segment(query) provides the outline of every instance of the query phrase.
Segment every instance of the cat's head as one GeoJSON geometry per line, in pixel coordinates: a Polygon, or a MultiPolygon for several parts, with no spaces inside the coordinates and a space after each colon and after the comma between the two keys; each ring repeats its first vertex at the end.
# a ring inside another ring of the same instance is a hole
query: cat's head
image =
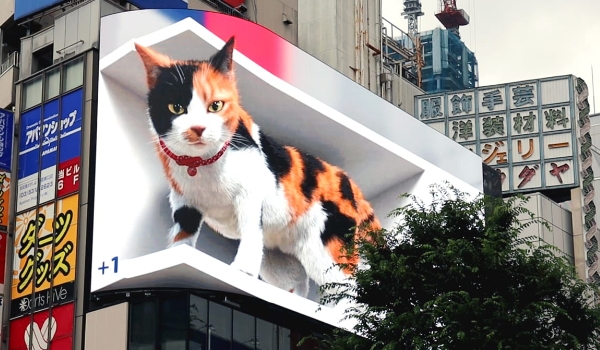
{"type": "Polygon", "coordinates": [[[229,140],[233,132],[237,127],[240,112],[239,99],[233,68],[233,58],[234,39],[232,36],[221,50],[205,61],[196,60],[182,61],[174,60],[165,55],[136,43],[135,47],[145,67],[148,87],[148,111],[153,129],[171,150],[182,155],[201,156],[219,149],[225,141],[229,140]]]}

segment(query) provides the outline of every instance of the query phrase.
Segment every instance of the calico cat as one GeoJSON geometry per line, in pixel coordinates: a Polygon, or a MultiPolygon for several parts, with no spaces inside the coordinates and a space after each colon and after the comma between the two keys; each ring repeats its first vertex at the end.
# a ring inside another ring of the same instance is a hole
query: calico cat
{"type": "Polygon", "coordinates": [[[320,285],[330,282],[341,282],[350,272],[331,267],[336,262],[347,262],[340,250],[352,228],[366,223],[376,230],[380,225],[371,207],[355,183],[339,168],[290,146],[282,146],[265,134],[241,106],[233,68],[234,37],[230,37],[221,50],[205,61],[194,60],[178,61],[138,44],[134,45],[146,69],[148,113],[158,155],[171,189],[169,198],[174,222],[170,235],[170,246],[189,244],[194,248],[203,222],[227,238],[240,240],[237,253],[231,266],[278,287],[303,296],[307,296],[309,277],[320,285]]]}

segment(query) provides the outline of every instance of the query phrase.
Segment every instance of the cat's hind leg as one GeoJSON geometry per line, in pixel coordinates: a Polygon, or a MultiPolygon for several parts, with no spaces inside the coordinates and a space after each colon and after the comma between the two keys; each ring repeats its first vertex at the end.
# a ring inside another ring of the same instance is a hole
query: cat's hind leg
{"type": "Polygon", "coordinates": [[[307,297],[309,292],[309,279],[304,268],[299,260],[293,256],[282,252],[278,248],[272,249],[265,249],[259,275],[265,282],[284,290],[303,297],[307,297]]]}
{"type": "Polygon", "coordinates": [[[172,217],[174,222],[169,235],[169,247],[185,244],[195,247],[203,221],[201,212],[193,206],[187,204],[184,197],[172,190],[171,191],[169,198],[172,209],[172,217]]]}

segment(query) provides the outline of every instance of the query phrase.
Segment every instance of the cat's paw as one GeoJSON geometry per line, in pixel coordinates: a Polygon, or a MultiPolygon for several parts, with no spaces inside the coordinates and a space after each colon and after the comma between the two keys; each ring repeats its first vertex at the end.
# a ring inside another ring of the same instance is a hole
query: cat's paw
{"type": "Polygon", "coordinates": [[[249,264],[243,263],[239,260],[235,260],[229,265],[232,267],[240,271],[245,273],[254,278],[258,278],[260,268],[260,264],[257,268],[249,268],[252,266],[249,264]]]}

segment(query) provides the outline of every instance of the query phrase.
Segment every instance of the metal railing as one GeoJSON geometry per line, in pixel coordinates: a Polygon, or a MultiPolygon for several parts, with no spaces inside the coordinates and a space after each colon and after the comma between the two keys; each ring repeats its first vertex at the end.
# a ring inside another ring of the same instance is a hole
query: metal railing
{"type": "Polygon", "coordinates": [[[251,20],[248,16],[236,9],[219,0],[199,0],[211,6],[216,9],[220,12],[229,15],[242,18],[249,20],[251,20]]]}
{"type": "Polygon", "coordinates": [[[15,51],[10,55],[8,57],[5,61],[0,64],[0,76],[10,69],[12,67],[18,67],[18,52],[15,51]]]}

